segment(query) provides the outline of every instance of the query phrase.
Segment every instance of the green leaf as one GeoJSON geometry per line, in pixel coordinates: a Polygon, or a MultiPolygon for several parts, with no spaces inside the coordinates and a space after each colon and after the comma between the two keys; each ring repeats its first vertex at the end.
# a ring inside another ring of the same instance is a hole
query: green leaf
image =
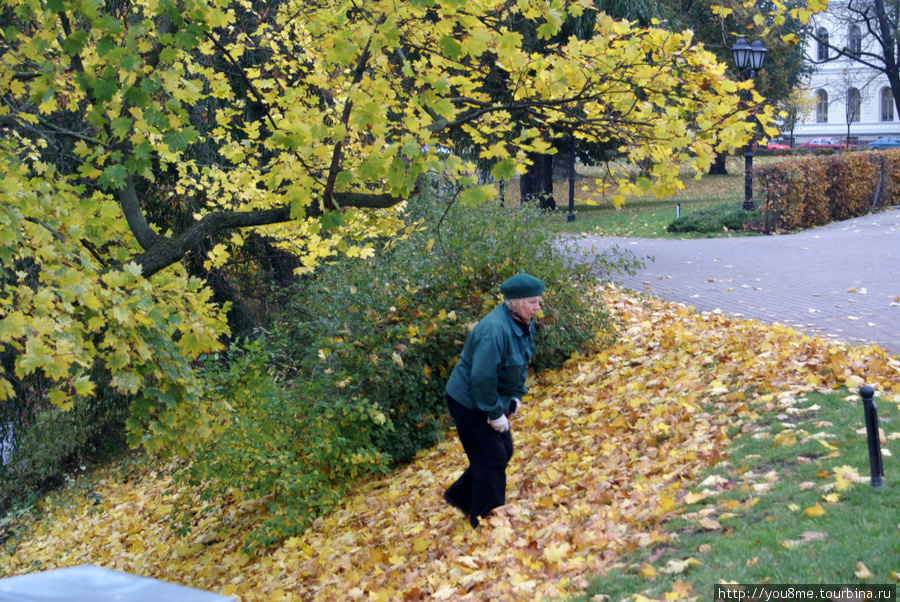
{"type": "Polygon", "coordinates": [[[319,221],[322,225],[323,230],[327,232],[334,231],[346,225],[343,215],[339,212],[332,212],[322,216],[319,221]]]}
{"type": "Polygon", "coordinates": [[[114,137],[123,138],[130,132],[132,121],[129,117],[116,117],[111,123],[111,127],[114,137]]]}
{"type": "Polygon", "coordinates": [[[353,181],[354,177],[353,172],[347,171],[342,171],[337,174],[336,180],[336,184],[341,185],[345,185],[349,184],[353,181]]]}
{"type": "Polygon", "coordinates": [[[174,62],[178,56],[178,51],[175,47],[171,46],[166,46],[159,54],[159,60],[162,64],[174,62]]]}
{"type": "Polygon", "coordinates": [[[85,375],[75,379],[73,384],[77,395],[84,397],[92,396],[94,394],[95,386],[93,382],[91,382],[90,377],[85,375]]]}
{"type": "Polygon", "coordinates": [[[468,206],[477,205],[493,198],[495,191],[493,185],[481,185],[483,186],[474,187],[462,190],[459,197],[460,203],[468,206]]]}
{"type": "Polygon", "coordinates": [[[380,179],[384,171],[387,158],[382,156],[372,156],[363,161],[358,168],[357,172],[360,177],[365,180],[371,181],[380,179]]]}
{"type": "Polygon", "coordinates": [[[109,166],[104,170],[99,179],[100,184],[108,189],[119,190],[124,186],[125,180],[128,175],[128,172],[125,166],[120,164],[117,164],[109,166]]]}
{"type": "Polygon", "coordinates": [[[11,25],[4,29],[3,34],[4,38],[7,42],[12,43],[18,40],[20,34],[17,28],[11,25]]]}
{"type": "Polygon", "coordinates": [[[95,81],[93,85],[94,97],[96,101],[101,103],[110,101],[119,89],[119,83],[114,74],[106,73],[102,79],[95,81]]]}
{"type": "Polygon", "coordinates": [[[66,53],[72,56],[80,53],[83,49],[89,37],[88,32],[84,31],[78,31],[67,37],[63,43],[63,47],[66,53]]]}
{"type": "Polygon", "coordinates": [[[558,28],[553,25],[549,23],[545,23],[537,28],[537,34],[539,39],[550,39],[555,35],[558,30],[558,28]]]}
{"type": "Polygon", "coordinates": [[[130,104],[141,107],[145,107],[149,101],[149,95],[139,87],[131,86],[124,92],[124,97],[130,104]]]}
{"type": "Polygon", "coordinates": [[[460,43],[450,35],[447,35],[442,38],[439,43],[443,53],[454,60],[458,60],[462,53],[462,47],[460,43]]]}
{"type": "Polygon", "coordinates": [[[516,169],[516,164],[514,160],[510,158],[506,158],[499,161],[492,167],[491,172],[492,176],[498,179],[506,179],[514,177],[517,174],[516,169]]]}

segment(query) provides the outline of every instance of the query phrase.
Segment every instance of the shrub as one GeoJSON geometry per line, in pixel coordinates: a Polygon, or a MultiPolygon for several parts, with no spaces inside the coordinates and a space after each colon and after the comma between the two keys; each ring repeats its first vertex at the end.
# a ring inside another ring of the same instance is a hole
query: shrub
{"type": "Polygon", "coordinates": [[[745,230],[745,226],[759,221],[761,214],[759,210],[747,211],[741,208],[735,208],[732,203],[706,209],[702,209],[683,215],[672,222],[666,227],[667,232],[678,233],[694,232],[699,233],[720,233],[725,229],[733,231],[745,230]]]}
{"type": "MultiPolygon", "coordinates": [[[[594,264],[578,263],[572,244],[559,240],[546,226],[547,215],[531,207],[510,209],[491,204],[469,207],[446,203],[429,192],[409,202],[410,229],[404,238],[387,242],[385,248],[369,261],[345,259],[320,268],[314,277],[303,281],[283,309],[271,334],[230,357],[228,367],[210,366],[206,379],[224,411],[216,433],[201,444],[196,458],[179,476],[203,487],[203,498],[239,491],[270,504],[270,515],[246,543],[249,548],[272,543],[299,532],[336,503],[344,487],[358,477],[408,460],[419,450],[438,442],[450,422],[444,401],[444,386],[472,326],[500,302],[499,283],[520,271],[528,271],[546,282],[543,316],[538,322],[537,351],[532,364],[538,370],[559,366],[575,352],[606,344],[612,337],[609,319],[598,297],[598,284],[608,270],[633,270],[635,263],[626,257],[599,258],[594,264]]],[[[185,527],[197,518],[184,513],[185,527]]]]}
{"type": "MultiPolygon", "coordinates": [[[[342,497],[344,487],[362,474],[386,470],[386,459],[373,445],[373,433],[390,426],[377,404],[353,395],[345,394],[326,379],[319,378],[305,382],[277,383],[272,372],[264,338],[242,347],[232,346],[229,362],[210,362],[203,371],[212,404],[224,409],[214,433],[199,444],[191,463],[183,466],[175,478],[200,488],[200,499],[205,501],[235,492],[249,499],[260,499],[268,502],[269,514],[244,543],[246,550],[269,545],[305,530],[315,518],[330,510],[342,497]]],[[[180,518],[185,529],[190,527],[192,499],[181,499],[183,510],[180,518]]]]}
{"type": "Polygon", "coordinates": [[[607,315],[594,293],[602,275],[588,265],[576,263],[571,248],[548,231],[545,214],[532,207],[509,209],[489,202],[475,207],[445,204],[439,199],[422,195],[410,203],[410,219],[420,226],[405,239],[392,244],[370,263],[347,262],[325,271],[301,290],[282,319],[276,335],[282,368],[292,379],[317,371],[330,371],[347,390],[383,405],[395,431],[380,433],[379,449],[399,463],[411,457],[416,451],[437,441],[448,424],[442,391],[471,327],[500,302],[499,283],[520,271],[527,271],[546,282],[543,317],[538,319],[537,350],[531,364],[536,371],[558,366],[576,351],[603,344],[611,337],[607,315]]]}
{"type": "MultiPolygon", "coordinates": [[[[54,406],[31,408],[23,395],[17,396],[10,405],[16,412],[3,412],[3,460],[0,464],[0,515],[9,510],[11,506],[30,499],[64,482],[68,476],[79,468],[126,449],[124,424],[128,416],[128,400],[111,390],[101,389],[93,398],[77,398],[71,410],[64,411],[54,406]]],[[[34,378],[32,384],[39,385],[39,378],[34,378]]]]}

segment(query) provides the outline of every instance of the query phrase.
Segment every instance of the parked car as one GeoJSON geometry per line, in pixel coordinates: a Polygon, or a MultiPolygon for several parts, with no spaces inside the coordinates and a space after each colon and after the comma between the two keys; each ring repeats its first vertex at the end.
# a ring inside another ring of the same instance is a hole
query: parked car
{"type": "Polygon", "coordinates": [[[896,148],[900,148],[900,136],[882,136],[868,144],[868,149],[881,150],[896,148]]]}
{"type": "Polygon", "coordinates": [[[799,148],[814,149],[844,149],[848,147],[845,143],[841,142],[839,138],[823,137],[819,137],[803,143],[799,145],[799,148]]]}
{"type": "Polygon", "coordinates": [[[788,145],[783,143],[775,142],[770,141],[767,145],[767,150],[789,150],[792,148],[788,145]]]}

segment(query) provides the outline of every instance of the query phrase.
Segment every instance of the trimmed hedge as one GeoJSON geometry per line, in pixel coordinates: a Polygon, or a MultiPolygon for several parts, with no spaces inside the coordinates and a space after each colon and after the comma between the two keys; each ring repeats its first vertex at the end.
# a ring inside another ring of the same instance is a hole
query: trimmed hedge
{"type": "Polygon", "coordinates": [[[884,151],[848,152],[825,156],[801,157],[754,168],[755,175],[764,197],[760,204],[766,233],[812,227],[863,215],[880,207],[900,204],[900,150],[884,151]]]}

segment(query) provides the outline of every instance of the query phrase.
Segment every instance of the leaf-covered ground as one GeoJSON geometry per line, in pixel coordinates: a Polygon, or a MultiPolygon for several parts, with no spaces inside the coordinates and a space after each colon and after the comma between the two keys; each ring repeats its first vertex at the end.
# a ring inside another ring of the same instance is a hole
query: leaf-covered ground
{"type": "Polygon", "coordinates": [[[179,493],[163,468],[129,472],[113,467],[100,474],[94,488],[63,508],[49,504],[12,556],[0,557],[10,574],[90,563],[232,595],[239,600],[522,600],[560,597],[584,589],[588,577],[615,562],[621,551],[665,540],[665,520],[681,513],[692,477],[722,458],[730,435],[806,391],[871,383],[884,393],[880,400],[894,402],[900,392],[900,361],[875,347],[850,347],[774,325],[730,318],[719,313],[697,314],[683,307],[631,296],[609,288],[605,298],[621,324],[618,345],[596,355],[574,358],[560,371],[541,374],[514,425],[516,451],[508,471],[508,503],[476,533],[459,513],[442,502],[441,493],[465,467],[465,456],[452,431],[444,443],[422,453],[411,465],[356,487],[338,510],[319,520],[309,532],[265,554],[250,558],[240,552],[241,539],[267,511],[264,504],[234,496],[197,521],[188,537],[180,538],[167,522],[179,493]]]}

